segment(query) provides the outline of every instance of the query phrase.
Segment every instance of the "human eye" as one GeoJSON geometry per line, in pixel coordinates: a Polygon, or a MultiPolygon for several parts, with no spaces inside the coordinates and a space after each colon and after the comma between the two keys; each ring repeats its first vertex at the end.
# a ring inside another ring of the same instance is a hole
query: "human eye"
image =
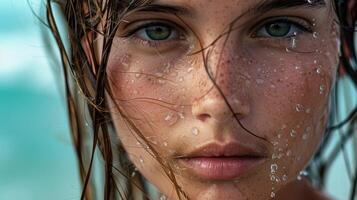
{"type": "Polygon", "coordinates": [[[279,18],[274,18],[266,21],[259,25],[257,29],[253,32],[252,37],[257,38],[282,39],[280,38],[290,38],[298,36],[299,34],[308,33],[313,33],[312,29],[309,23],[305,20],[301,19],[279,18]]]}
{"type": "Polygon", "coordinates": [[[132,39],[137,42],[141,45],[148,47],[158,47],[172,45],[177,42],[184,40],[185,36],[184,31],[176,25],[173,24],[173,23],[161,21],[146,21],[142,22],[138,22],[133,24],[129,29],[122,37],[126,37],[132,39]]]}

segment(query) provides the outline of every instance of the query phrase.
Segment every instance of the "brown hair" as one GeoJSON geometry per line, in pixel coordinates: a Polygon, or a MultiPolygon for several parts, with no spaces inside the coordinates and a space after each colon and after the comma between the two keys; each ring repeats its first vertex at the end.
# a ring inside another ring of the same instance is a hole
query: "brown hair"
{"type": "MultiPolygon", "coordinates": [[[[93,165],[96,147],[100,150],[101,155],[104,161],[104,200],[121,198],[122,199],[138,199],[138,194],[141,190],[141,198],[148,199],[147,192],[147,187],[145,187],[143,177],[139,174],[135,175],[135,167],[130,163],[125,151],[120,143],[116,143],[110,138],[115,136],[110,116],[105,99],[106,92],[112,98],[107,82],[106,66],[113,39],[118,24],[125,13],[138,8],[149,3],[149,1],[111,1],[99,0],[77,1],[56,1],[64,12],[66,21],[68,24],[68,39],[70,43],[70,53],[67,52],[59,31],[57,27],[53,12],[53,1],[47,0],[47,20],[56,40],[60,50],[66,84],[65,89],[67,97],[72,136],[78,160],[80,175],[83,186],[83,191],[80,199],[93,199],[95,196],[94,183],[90,177],[93,165]],[[96,58],[93,42],[99,35],[105,36],[100,60],[96,58]],[[104,17],[106,22],[100,31],[98,27],[104,17]],[[89,141],[92,138],[92,146],[84,144],[89,141]],[[116,179],[116,177],[120,177],[119,183],[116,179]],[[90,115],[90,120],[85,117],[90,115]],[[124,185],[121,189],[118,185],[124,185]]],[[[115,105],[117,109],[124,118],[127,124],[146,144],[149,148],[151,153],[162,166],[166,174],[175,186],[177,195],[181,198],[185,195],[176,182],[175,176],[169,164],[165,164],[156,151],[135,126],[129,118],[121,111],[119,106],[115,105]]]]}

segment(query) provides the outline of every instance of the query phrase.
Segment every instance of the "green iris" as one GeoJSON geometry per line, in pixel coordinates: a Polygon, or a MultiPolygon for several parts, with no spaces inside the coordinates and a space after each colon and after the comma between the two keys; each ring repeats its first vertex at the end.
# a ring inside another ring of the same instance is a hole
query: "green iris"
{"type": "Polygon", "coordinates": [[[149,39],[154,40],[164,40],[170,37],[171,33],[171,29],[169,27],[163,26],[150,26],[145,29],[145,31],[149,39]]]}
{"type": "Polygon", "coordinates": [[[265,27],[266,30],[268,34],[274,37],[283,37],[287,35],[290,31],[291,27],[291,24],[286,22],[272,22],[274,23],[267,24],[265,27]]]}

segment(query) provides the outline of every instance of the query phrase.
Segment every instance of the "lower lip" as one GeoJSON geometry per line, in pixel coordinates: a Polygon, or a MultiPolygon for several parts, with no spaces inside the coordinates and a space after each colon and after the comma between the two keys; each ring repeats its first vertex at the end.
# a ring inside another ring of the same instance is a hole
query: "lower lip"
{"type": "Polygon", "coordinates": [[[260,164],[264,159],[260,157],[196,157],[194,158],[187,158],[181,159],[184,166],[193,171],[193,173],[204,179],[215,180],[228,180],[240,177],[246,173],[251,169],[260,164]]]}

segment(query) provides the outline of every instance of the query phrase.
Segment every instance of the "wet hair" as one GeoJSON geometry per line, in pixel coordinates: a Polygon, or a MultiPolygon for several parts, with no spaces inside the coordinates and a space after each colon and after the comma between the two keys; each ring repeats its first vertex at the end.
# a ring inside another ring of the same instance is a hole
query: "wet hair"
{"type": "MultiPolygon", "coordinates": [[[[135,166],[131,163],[123,147],[116,137],[105,95],[113,96],[109,87],[106,69],[115,33],[121,20],[125,14],[141,7],[150,5],[150,0],[88,0],[84,1],[74,0],[47,0],[47,23],[53,34],[61,53],[65,83],[65,88],[73,142],[78,160],[78,164],[82,186],[81,199],[91,200],[97,198],[95,182],[93,178],[94,159],[98,150],[104,163],[101,168],[104,176],[104,200],[119,199],[135,199],[140,198],[149,199],[149,189],[143,176],[136,172],[135,166]],[[53,10],[53,5],[59,5],[63,13],[68,29],[68,38],[63,39],[57,25],[53,10]],[[95,53],[94,42],[98,36],[104,36],[103,47],[98,57],[95,53]],[[66,48],[66,42],[69,42],[69,48],[66,48]],[[103,18],[106,23],[102,27],[103,18]]],[[[357,88],[357,60],[354,45],[357,41],[354,34],[357,15],[357,0],[333,0],[334,6],[339,20],[341,37],[341,44],[340,67],[357,88]]],[[[350,112],[347,118],[336,124],[330,124],[326,129],[325,138],[315,156],[314,160],[318,173],[313,178],[321,188],[324,183],[326,172],[332,161],[337,157],[337,153],[331,155],[328,159],[322,158],[322,153],[331,140],[335,130],[341,130],[343,126],[348,126],[347,131],[341,134],[342,140],[335,148],[336,152],[344,150],[346,141],[354,134],[357,116],[357,107],[350,112]]],[[[187,199],[187,196],[177,183],[171,166],[163,160],[131,120],[122,113],[120,107],[116,105],[117,110],[121,113],[126,123],[145,144],[150,148],[152,156],[160,163],[165,173],[175,187],[179,199],[187,199]]],[[[357,181],[357,166],[353,173],[352,181],[351,200],[355,197],[357,181]]],[[[331,116],[337,113],[337,108],[331,111],[331,116]]]]}

